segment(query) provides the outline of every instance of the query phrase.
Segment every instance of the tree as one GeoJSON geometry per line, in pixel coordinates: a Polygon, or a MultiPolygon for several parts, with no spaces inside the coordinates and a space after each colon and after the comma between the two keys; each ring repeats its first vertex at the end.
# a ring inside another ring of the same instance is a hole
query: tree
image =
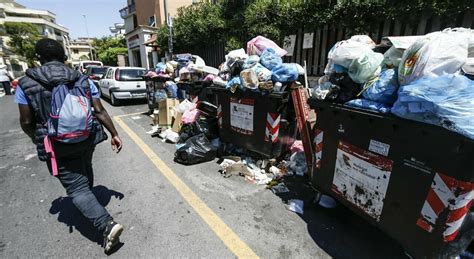
{"type": "Polygon", "coordinates": [[[5,22],[4,27],[7,34],[10,38],[8,45],[15,54],[21,57],[20,60],[27,62],[29,67],[36,67],[35,59],[36,61],[35,52],[35,44],[41,37],[36,26],[32,24],[27,23],[11,22],[5,22]]]}
{"type": "Polygon", "coordinates": [[[93,39],[92,45],[95,49],[100,61],[103,61],[104,65],[115,66],[117,65],[117,54],[125,54],[128,52],[125,40],[125,38],[117,38],[110,36],[106,37],[103,37],[99,39],[93,39]]]}
{"type": "Polygon", "coordinates": [[[104,65],[114,66],[118,65],[118,60],[117,55],[120,54],[125,54],[129,51],[128,50],[127,48],[120,47],[116,47],[114,48],[110,48],[103,52],[98,55],[99,59],[104,63],[104,65]]]}

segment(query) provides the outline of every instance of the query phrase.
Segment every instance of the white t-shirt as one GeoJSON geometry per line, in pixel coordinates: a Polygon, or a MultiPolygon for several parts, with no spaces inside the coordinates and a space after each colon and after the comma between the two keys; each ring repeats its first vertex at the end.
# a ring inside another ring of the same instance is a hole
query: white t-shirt
{"type": "Polygon", "coordinates": [[[8,77],[9,73],[6,69],[0,69],[0,82],[9,82],[10,80],[9,75],[8,77]]]}

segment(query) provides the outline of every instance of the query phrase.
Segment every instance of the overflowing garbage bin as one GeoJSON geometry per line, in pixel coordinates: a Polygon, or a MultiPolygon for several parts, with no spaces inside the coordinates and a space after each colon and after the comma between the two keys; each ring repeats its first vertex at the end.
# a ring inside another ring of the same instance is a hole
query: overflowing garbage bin
{"type": "Polygon", "coordinates": [[[309,105],[318,114],[313,133],[316,160],[311,178],[312,184],[320,191],[334,197],[344,205],[384,231],[400,243],[408,254],[416,258],[431,258],[456,256],[466,249],[472,240],[473,232],[473,215],[470,208],[474,191],[474,141],[462,135],[434,125],[403,119],[394,116],[321,101],[310,98],[309,105]]]}
{"type": "Polygon", "coordinates": [[[219,136],[222,142],[230,143],[266,158],[274,158],[279,156],[286,152],[296,139],[296,119],[290,97],[289,92],[277,92],[267,93],[248,91],[238,91],[234,93],[224,88],[211,88],[215,94],[218,111],[219,136]]]}

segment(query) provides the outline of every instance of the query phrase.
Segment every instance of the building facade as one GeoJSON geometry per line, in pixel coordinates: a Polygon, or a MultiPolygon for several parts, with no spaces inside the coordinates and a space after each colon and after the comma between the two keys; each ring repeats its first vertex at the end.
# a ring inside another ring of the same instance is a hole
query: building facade
{"type": "Polygon", "coordinates": [[[77,65],[81,62],[79,61],[90,60],[94,60],[96,59],[96,55],[95,50],[92,46],[92,40],[94,39],[88,38],[79,38],[70,41],[69,46],[70,54],[71,58],[71,62],[73,66],[77,65]]]}
{"type": "Polygon", "coordinates": [[[114,37],[119,38],[120,38],[124,37],[125,33],[125,25],[122,23],[115,23],[113,26],[109,27],[110,32],[112,33],[114,37]]]}
{"type": "MultiPolygon", "coordinates": [[[[4,22],[20,22],[34,24],[38,28],[38,32],[44,37],[54,39],[63,44],[69,63],[71,60],[71,55],[69,45],[69,30],[63,26],[56,23],[56,15],[50,11],[30,9],[17,3],[13,0],[0,0],[0,27],[3,27],[4,22]]],[[[6,64],[16,77],[20,75],[27,69],[27,64],[21,61],[8,47],[9,38],[2,28],[0,35],[0,64],[6,64]]]]}
{"type": "Polygon", "coordinates": [[[153,33],[161,26],[166,26],[165,2],[166,2],[169,15],[175,16],[179,7],[190,5],[196,2],[196,0],[127,0],[127,6],[118,11],[124,20],[125,36],[127,43],[130,66],[137,66],[147,68],[154,68],[159,61],[158,50],[159,46],[154,46],[150,43],[154,38],[153,33]]]}

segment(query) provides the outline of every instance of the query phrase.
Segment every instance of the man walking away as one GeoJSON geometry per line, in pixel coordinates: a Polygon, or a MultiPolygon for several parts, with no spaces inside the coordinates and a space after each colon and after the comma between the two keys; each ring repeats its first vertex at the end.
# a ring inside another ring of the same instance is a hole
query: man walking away
{"type": "Polygon", "coordinates": [[[19,82],[16,94],[16,101],[19,106],[21,127],[36,145],[39,159],[46,162],[50,172],[59,179],[74,204],[85,217],[89,219],[98,230],[103,232],[104,242],[104,252],[109,253],[119,242],[119,237],[123,230],[123,226],[115,222],[107,211],[98,201],[91,190],[93,183],[92,158],[95,146],[107,138],[102,128],[101,124],[105,126],[112,136],[111,142],[112,150],[118,153],[122,147],[122,142],[107,112],[100,102],[100,93],[93,83],[79,72],[69,68],[64,64],[65,54],[62,45],[53,39],[42,39],[37,42],[35,49],[36,54],[42,66],[38,68],[28,69],[25,76],[19,82]]]}
{"type": "Polygon", "coordinates": [[[0,68],[0,82],[4,89],[6,95],[11,95],[11,87],[10,83],[13,79],[8,70],[6,65],[1,65],[0,68]]]}

